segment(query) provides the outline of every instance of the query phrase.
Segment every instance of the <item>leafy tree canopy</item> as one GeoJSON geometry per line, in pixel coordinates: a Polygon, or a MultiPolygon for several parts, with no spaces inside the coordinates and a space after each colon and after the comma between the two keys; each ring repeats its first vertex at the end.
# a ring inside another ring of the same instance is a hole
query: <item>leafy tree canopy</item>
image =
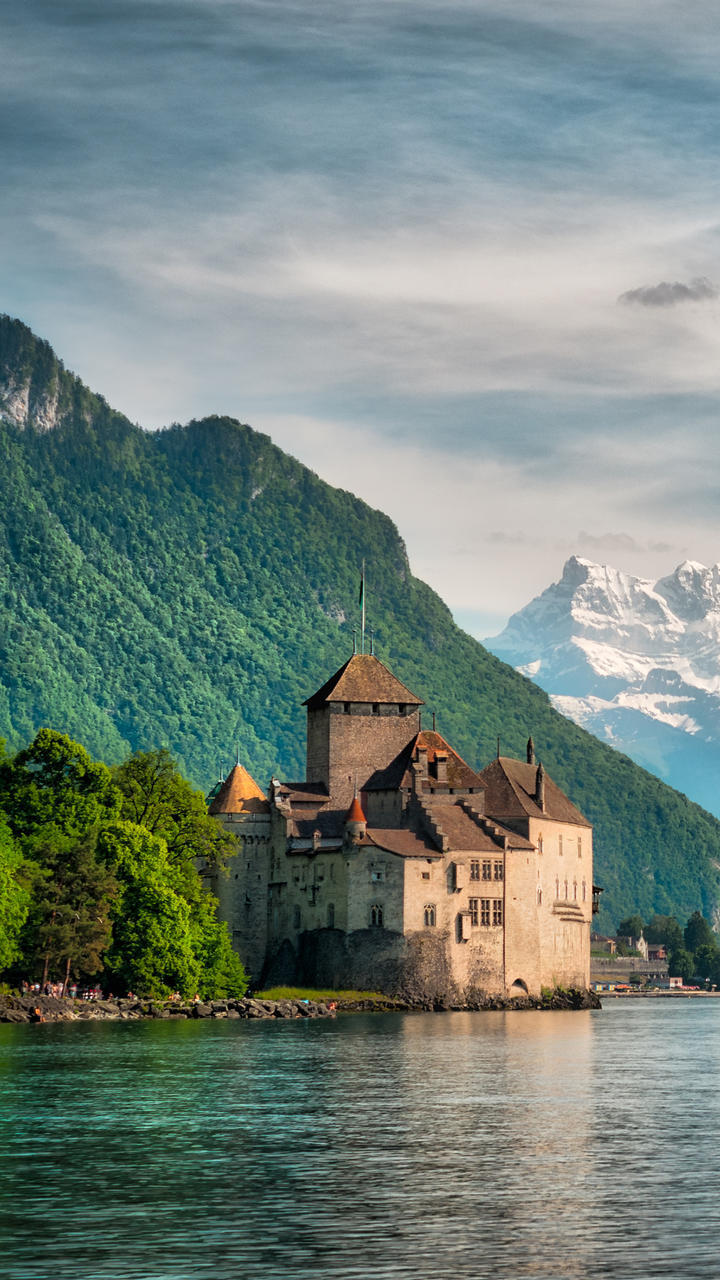
{"type": "Polygon", "coordinates": [[[20,954],[20,934],[28,914],[31,898],[28,880],[28,869],[7,825],[0,821],[0,972],[9,967],[20,954]]]}
{"type": "Polygon", "coordinates": [[[717,940],[709,924],[700,911],[695,911],[688,921],[684,931],[684,942],[687,950],[696,953],[701,946],[717,947],[717,940]]]}
{"type": "Polygon", "coordinates": [[[617,935],[639,939],[643,933],[643,923],[642,919],[637,913],[622,920],[619,924],[617,930],[617,935]]]}

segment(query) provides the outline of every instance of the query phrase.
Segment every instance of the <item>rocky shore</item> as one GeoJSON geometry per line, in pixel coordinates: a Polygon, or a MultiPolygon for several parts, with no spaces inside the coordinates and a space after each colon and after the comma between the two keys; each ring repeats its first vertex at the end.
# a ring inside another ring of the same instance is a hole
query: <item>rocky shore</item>
{"type": "Polygon", "coordinates": [[[204,1002],[155,1001],[143,999],[112,999],[80,1000],[35,995],[27,997],[0,996],[0,1023],[127,1020],[152,1019],[176,1020],[199,1019],[222,1019],[313,1018],[334,1016],[335,1010],[326,1003],[298,1000],[285,1000],[273,1001],[248,997],[204,1002]]]}
{"type": "Polygon", "coordinates": [[[216,1000],[205,1002],[161,1002],[139,999],[77,1000],[36,995],[23,997],[0,996],[0,1023],[48,1023],[70,1021],[138,1020],[147,1018],[168,1020],[193,1019],[303,1019],[335,1016],[337,1012],[434,1012],[512,1010],[523,1009],[552,1010],[601,1009],[600,999],[595,992],[574,989],[548,993],[542,997],[506,998],[495,996],[480,997],[461,1004],[447,1000],[419,1001],[386,997],[332,1002],[292,999],[274,1001],[247,996],[241,999],[216,1000]]]}

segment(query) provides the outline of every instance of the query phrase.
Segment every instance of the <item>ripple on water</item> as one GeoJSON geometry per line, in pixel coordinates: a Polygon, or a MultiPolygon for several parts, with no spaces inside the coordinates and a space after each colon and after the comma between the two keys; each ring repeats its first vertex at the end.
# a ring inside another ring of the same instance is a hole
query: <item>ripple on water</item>
{"type": "Polygon", "coordinates": [[[333,1021],[145,1023],[0,1027],[0,1274],[4,1280],[172,1280],[309,1277],[541,1277],[593,1278],[716,1277],[718,1225],[712,1174],[719,1133],[716,1068],[720,1052],[719,1003],[615,1002],[603,1012],[350,1016],[333,1021]]]}

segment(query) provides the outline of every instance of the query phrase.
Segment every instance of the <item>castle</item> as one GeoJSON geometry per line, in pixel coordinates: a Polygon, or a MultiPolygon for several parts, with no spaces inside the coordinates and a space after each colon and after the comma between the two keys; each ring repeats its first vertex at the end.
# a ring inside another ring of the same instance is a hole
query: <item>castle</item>
{"type": "Polygon", "coordinates": [[[209,809],[238,837],[239,853],[230,860],[229,876],[218,876],[213,886],[236,948],[254,981],[298,983],[319,987],[370,989],[428,999],[470,999],[474,995],[538,995],[542,986],[588,987],[592,890],[592,827],[535,760],[531,739],[525,762],[500,756],[478,773],[468,766],[438,732],[421,728],[421,701],[372,654],[356,653],[307,702],[307,781],[284,783],[273,777],[267,796],[238,762],[210,797],[209,809]]]}

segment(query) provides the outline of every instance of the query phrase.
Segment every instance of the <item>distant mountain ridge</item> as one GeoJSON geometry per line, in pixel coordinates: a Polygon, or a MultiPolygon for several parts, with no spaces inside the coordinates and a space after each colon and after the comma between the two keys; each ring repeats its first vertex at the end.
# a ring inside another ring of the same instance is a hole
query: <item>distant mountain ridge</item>
{"type": "Polygon", "coordinates": [[[304,776],[304,702],[352,652],[361,559],[367,558],[367,606],[380,658],[438,717],[438,727],[470,765],[480,769],[494,757],[499,735],[503,754],[523,758],[530,732],[547,771],[595,826],[596,880],[606,888],[599,925],[608,929],[630,910],[711,914],[720,904],[720,823],[553,710],[547,695],[458,628],[440,597],[412,575],[403,543],[389,517],[324,482],[258,432],[230,418],[215,417],[153,433],[142,431],[64,368],[50,347],[16,319],[0,318],[0,732],[16,748],[45,724],[68,733],[109,763],[132,749],[166,745],[195,783],[209,788],[236,751],[263,787],[274,770],[287,777],[304,776]]]}
{"type": "Polygon", "coordinates": [[[561,579],[513,616],[502,633],[486,642],[493,652],[546,689],[558,710],[654,772],[716,814],[720,814],[720,568],[686,560],[671,574],[656,581],[630,575],[611,567],[573,556],[566,564],[561,579]]]}

